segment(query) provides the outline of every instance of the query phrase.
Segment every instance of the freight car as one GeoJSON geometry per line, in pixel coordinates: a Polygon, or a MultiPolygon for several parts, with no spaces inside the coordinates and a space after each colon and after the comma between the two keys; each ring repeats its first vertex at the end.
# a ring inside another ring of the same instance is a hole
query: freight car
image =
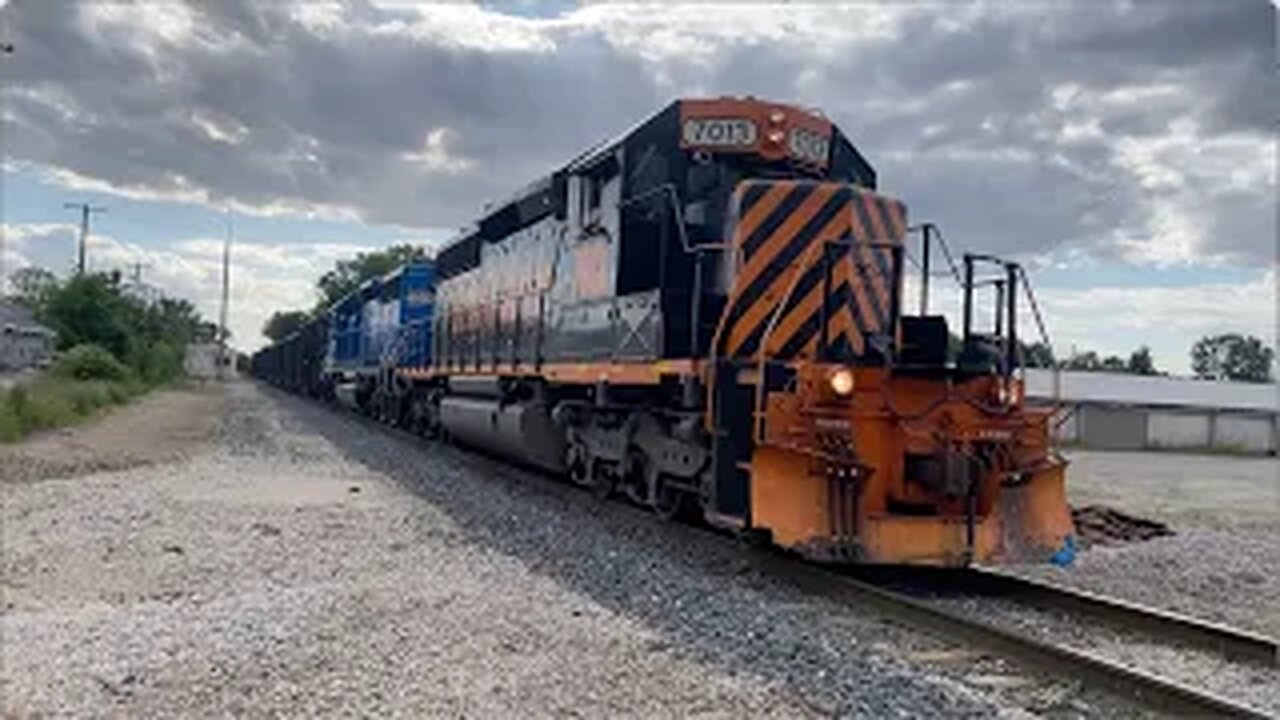
{"type": "Polygon", "coordinates": [[[327,398],[328,389],[324,373],[324,349],[328,341],[328,319],[323,316],[312,320],[301,328],[280,341],[254,354],[250,362],[250,370],[253,375],[283,389],[317,398],[327,398]]]}
{"type": "Polygon", "coordinates": [[[1018,265],[988,256],[965,256],[962,286],[964,308],[958,358],[948,356],[949,329],[944,316],[906,313],[902,295],[906,239],[918,231],[928,253],[929,227],[908,228],[905,204],[876,190],[876,172],[842,132],[816,111],[749,98],[676,101],[620,138],[597,147],[501,203],[437,255],[432,353],[393,366],[368,393],[389,419],[559,473],[602,496],[620,494],[665,516],[694,515],[718,526],[760,536],[810,558],[838,562],[955,565],[1020,557],[1070,559],[1074,533],[1064,493],[1064,462],[1050,447],[1049,412],[1023,405],[1017,340],[1019,286],[1026,279],[1018,265]],[[998,297],[981,331],[976,295],[992,288],[998,297]]]}

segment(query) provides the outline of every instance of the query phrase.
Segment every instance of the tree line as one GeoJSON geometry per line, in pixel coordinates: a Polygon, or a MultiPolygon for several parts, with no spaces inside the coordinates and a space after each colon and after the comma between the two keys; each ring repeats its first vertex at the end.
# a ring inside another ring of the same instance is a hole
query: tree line
{"type": "MultiPolygon", "coordinates": [[[[1243,382],[1272,383],[1276,352],[1259,338],[1233,333],[1203,336],[1190,349],[1191,366],[1194,376],[1200,379],[1225,380],[1243,382]]],[[[1052,368],[1056,365],[1062,370],[1123,373],[1148,376],[1169,374],[1156,367],[1150,349],[1144,344],[1125,357],[1114,355],[1103,356],[1094,351],[1074,352],[1065,359],[1056,360],[1051,349],[1042,342],[1022,345],[1023,362],[1029,368],[1052,368]]]]}
{"type": "Polygon", "coordinates": [[[141,381],[150,384],[164,382],[181,374],[186,345],[196,339],[215,339],[216,327],[204,321],[191,303],[185,299],[162,298],[155,302],[148,302],[130,293],[124,285],[118,272],[78,275],[64,281],[48,271],[38,268],[23,268],[13,275],[14,299],[32,310],[37,320],[56,333],[57,349],[66,351],[81,345],[101,348],[141,381]]]}

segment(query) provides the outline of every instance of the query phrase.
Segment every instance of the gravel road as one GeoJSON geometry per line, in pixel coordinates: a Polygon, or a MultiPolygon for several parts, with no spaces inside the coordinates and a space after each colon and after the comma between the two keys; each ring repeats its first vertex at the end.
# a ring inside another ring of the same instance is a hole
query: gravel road
{"type": "Polygon", "coordinates": [[[1059,703],[1070,716],[1090,709],[1074,696],[1008,691],[990,681],[998,662],[948,652],[946,646],[812,598],[753,571],[730,541],[692,529],[672,528],[620,504],[600,505],[586,494],[451,448],[423,446],[323,408],[242,382],[229,387],[218,418],[198,446],[144,465],[103,472],[84,466],[70,476],[3,482],[3,698],[10,715],[373,715],[475,717],[513,716],[904,717],[943,713],[968,717],[1016,716],[1022,703],[1059,703]],[[964,672],[933,672],[961,658],[964,672]]]}

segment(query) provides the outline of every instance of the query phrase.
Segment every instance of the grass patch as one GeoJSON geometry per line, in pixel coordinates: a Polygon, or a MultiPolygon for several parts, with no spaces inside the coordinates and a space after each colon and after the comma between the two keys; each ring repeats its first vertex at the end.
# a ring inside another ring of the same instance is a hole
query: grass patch
{"type": "Polygon", "coordinates": [[[84,380],[55,374],[43,376],[27,383],[14,386],[6,391],[0,389],[0,442],[15,442],[33,432],[74,424],[95,415],[102,408],[122,404],[146,391],[147,387],[135,380],[84,380]]]}

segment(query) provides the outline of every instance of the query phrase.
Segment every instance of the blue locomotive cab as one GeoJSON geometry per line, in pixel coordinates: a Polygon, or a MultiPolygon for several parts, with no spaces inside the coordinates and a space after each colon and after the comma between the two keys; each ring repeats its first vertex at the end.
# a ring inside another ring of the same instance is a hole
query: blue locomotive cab
{"type": "Polygon", "coordinates": [[[397,365],[403,367],[422,368],[430,365],[432,340],[432,323],[435,300],[435,268],[432,262],[420,261],[403,266],[398,272],[397,280],[399,304],[398,312],[399,336],[398,340],[400,347],[397,353],[397,365]]]}
{"type": "Polygon", "coordinates": [[[329,312],[330,319],[328,372],[345,376],[374,373],[386,367],[423,367],[430,363],[431,323],[434,307],[435,266],[428,261],[417,261],[400,267],[384,276],[369,280],[333,305],[329,312]]]}
{"type": "Polygon", "coordinates": [[[329,349],[326,367],[326,373],[338,373],[354,371],[359,368],[363,342],[362,321],[363,317],[360,293],[356,292],[348,295],[333,305],[329,311],[329,349]]]}

